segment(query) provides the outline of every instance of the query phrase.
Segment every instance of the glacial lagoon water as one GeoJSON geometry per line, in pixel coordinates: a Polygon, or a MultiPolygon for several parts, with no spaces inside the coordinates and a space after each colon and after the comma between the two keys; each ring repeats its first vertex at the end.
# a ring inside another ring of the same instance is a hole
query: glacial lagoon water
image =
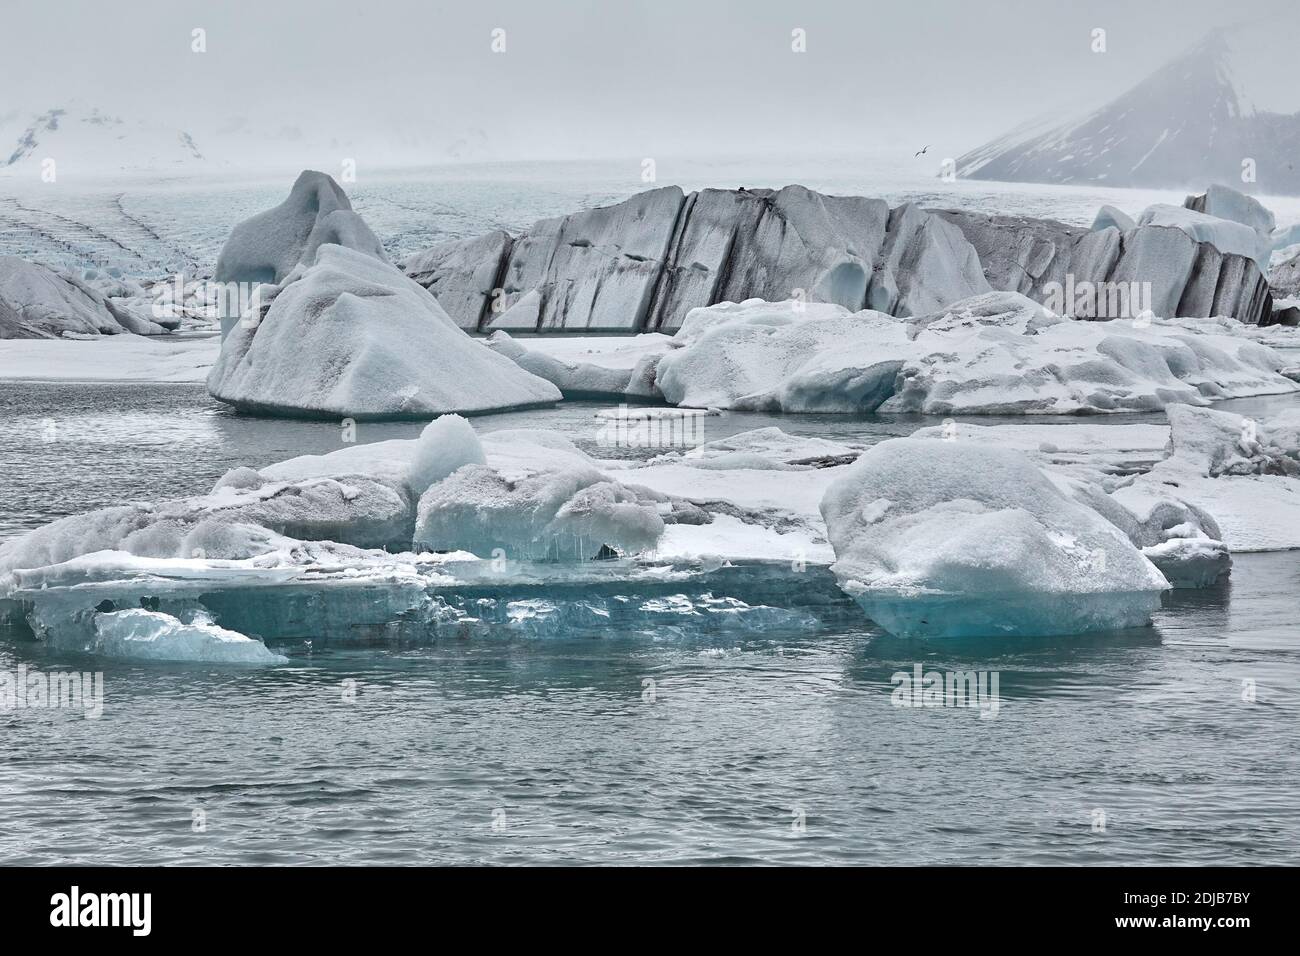
{"type": "MultiPolygon", "coordinates": [[[[1072,638],[922,642],[884,635],[846,603],[786,614],[736,613],[727,598],[761,593],[763,569],[739,569],[709,588],[642,588],[630,605],[616,589],[591,588],[582,626],[557,625],[556,603],[539,594],[493,636],[446,634],[344,647],[295,637],[277,648],[290,663],[270,668],[108,662],[0,635],[0,671],[103,670],[105,711],[97,720],[69,710],[0,710],[0,860],[10,863],[691,863],[1296,863],[1300,856],[1297,737],[1300,726],[1300,553],[1239,555],[1230,581],[1209,590],[1171,593],[1149,628],[1072,638]],[[893,675],[925,671],[996,673],[998,709],[895,706],[893,675]]],[[[227,468],[338,448],[339,425],[236,416],[208,399],[201,386],[5,383],[0,389],[0,538],[64,515],[127,500],[202,492],[227,468]]],[[[903,434],[935,420],[732,415],[706,422],[707,439],[771,423],[800,434],[866,441],[903,434]]],[[[570,403],[553,410],[481,417],[480,429],[551,426],[596,452],[595,404],[570,403]]],[[[360,424],[359,442],[415,435],[419,424],[360,424]]]]}

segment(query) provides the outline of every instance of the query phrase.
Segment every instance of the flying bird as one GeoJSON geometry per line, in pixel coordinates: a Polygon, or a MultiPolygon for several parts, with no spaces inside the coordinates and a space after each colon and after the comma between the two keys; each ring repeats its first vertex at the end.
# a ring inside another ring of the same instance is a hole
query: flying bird
{"type": "Polygon", "coordinates": [[[918,157],[926,153],[929,149],[929,145],[926,145],[925,147],[915,153],[913,157],[918,157]]]}

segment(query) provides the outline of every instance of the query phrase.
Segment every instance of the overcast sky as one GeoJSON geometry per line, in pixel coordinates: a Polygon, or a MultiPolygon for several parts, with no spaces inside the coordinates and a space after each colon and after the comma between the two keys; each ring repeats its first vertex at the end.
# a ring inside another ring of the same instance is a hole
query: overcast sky
{"type": "Polygon", "coordinates": [[[941,155],[956,155],[1035,115],[1109,98],[1212,30],[1245,18],[1274,16],[1293,5],[1283,0],[1230,4],[1217,0],[611,0],[526,0],[459,2],[431,0],[208,0],[5,0],[0,12],[0,112],[8,150],[15,119],[72,102],[187,129],[210,155],[252,162],[279,156],[305,162],[321,151],[344,151],[368,163],[445,162],[455,154],[496,159],[778,153],[794,155],[931,146],[941,155]],[[1106,29],[1106,53],[1091,51],[1091,32],[1106,29]],[[195,28],[206,30],[206,53],[190,51],[195,28]],[[794,29],[806,30],[806,53],[791,51],[794,29]],[[504,28],[506,51],[492,53],[492,30],[504,28]]]}

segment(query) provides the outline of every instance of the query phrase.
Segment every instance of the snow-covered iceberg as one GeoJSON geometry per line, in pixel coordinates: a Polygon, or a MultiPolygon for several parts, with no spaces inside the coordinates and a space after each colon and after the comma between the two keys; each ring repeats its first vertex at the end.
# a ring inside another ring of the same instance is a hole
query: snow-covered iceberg
{"type": "Polygon", "coordinates": [[[1202,508],[1179,497],[1174,487],[1154,484],[1144,496],[1120,496],[1114,493],[1167,458],[1171,428],[1155,424],[1118,424],[1099,423],[980,425],[964,422],[951,423],[919,429],[910,437],[972,443],[1014,451],[1028,457],[1068,496],[1094,510],[1126,534],[1177,589],[1209,587],[1230,571],[1232,561],[1217,521],[1202,508]]]}
{"type": "Polygon", "coordinates": [[[311,265],[298,265],[285,279],[260,321],[235,323],[207,380],[212,396],[247,411],[297,416],[371,418],[422,418],[450,412],[472,413],[549,404],[561,398],[559,390],[468,336],[452,322],[430,294],[393,267],[369,255],[330,243],[319,248],[311,265]]]}
{"type": "Polygon", "coordinates": [[[1300,385],[1282,372],[1292,364],[1275,351],[1245,339],[1176,322],[1077,321],[1058,317],[1019,293],[998,292],[973,297],[936,312],[905,320],[870,310],[854,313],[836,305],[753,301],[723,304],[693,311],[656,368],[656,385],[668,402],[696,407],[794,412],[921,412],[939,414],[1066,414],[1157,410],[1173,403],[1208,404],[1211,400],[1300,390],[1300,385]]]}
{"type": "Polygon", "coordinates": [[[1211,183],[1204,194],[1187,196],[1183,204],[1185,208],[1220,219],[1228,220],[1245,225],[1263,236],[1271,236],[1276,228],[1275,215],[1257,199],[1220,183],[1211,183]]]}
{"type": "Polygon", "coordinates": [[[216,267],[216,281],[255,285],[257,294],[246,315],[222,318],[225,341],[207,382],[211,395],[246,411],[311,417],[422,418],[449,412],[481,412],[546,404],[559,400],[559,390],[467,336],[424,288],[390,265],[379,241],[352,208],[343,190],[327,175],[306,170],[282,204],[236,225],[223,248],[216,267]]]}
{"type": "Polygon", "coordinates": [[[899,636],[1057,635],[1146,625],[1169,583],[1120,530],[1092,509],[1069,498],[1029,460],[1014,451],[954,441],[909,438],[888,440],[867,450],[827,491],[820,508],[837,558],[833,570],[842,586],[859,601],[870,619],[899,636]]]}

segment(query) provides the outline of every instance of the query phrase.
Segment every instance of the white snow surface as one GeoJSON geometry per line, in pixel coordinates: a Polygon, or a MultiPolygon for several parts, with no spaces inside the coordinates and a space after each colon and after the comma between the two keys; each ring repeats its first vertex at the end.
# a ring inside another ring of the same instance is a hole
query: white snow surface
{"type": "Polygon", "coordinates": [[[1234,552],[1300,548],[1300,414],[1294,410],[1260,422],[1218,410],[1174,405],[1167,410],[1171,426],[1170,454],[1148,472],[1115,489],[1112,497],[1131,512],[1141,515],[1172,495],[1212,515],[1220,529],[1223,542],[1234,552]]]}
{"type": "Polygon", "coordinates": [[[913,432],[910,437],[938,439],[960,442],[976,442],[1016,451],[1027,456],[1042,468],[1065,475],[1099,483],[1108,477],[1148,468],[1165,457],[1170,431],[1167,425],[1149,424],[1068,423],[983,425],[964,422],[950,422],[944,425],[923,427],[913,432]]]}
{"type": "Polygon", "coordinates": [[[132,335],[112,335],[79,340],[57,339],[33,339],[7,340],[0,344],[0,380],[76,381],[200,382],[205,380],[220,349],[219,339],[216,335],[168,340],[132,335]]]}

